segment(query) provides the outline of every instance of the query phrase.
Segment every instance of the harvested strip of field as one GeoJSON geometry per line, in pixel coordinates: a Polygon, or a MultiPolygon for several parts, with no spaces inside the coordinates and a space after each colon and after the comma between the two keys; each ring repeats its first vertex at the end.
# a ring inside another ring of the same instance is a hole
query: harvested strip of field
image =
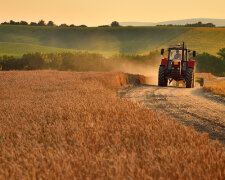
{"type": "Polygon", "coordinates": [[[215,94],[225,96],[225,81],[212,81],[214,82],[210,82],[206,84],[205,84],[204,88],[205,90],[213,92],[215,94]]]}
{"type": "Polygon", "coordinates": [[[210,73],[195,73],[195,77],[198,78],[204,78],[206,80],[213,80],[217,78],[217,77],[213,75],[210,73]]]}
{"type": "Polygon", "coordinates": [[[127,100],[120,99],[115,96],[115,92],[109,89],[126,85],[127,76],[121,73],[84,73],[49,71],[39,71],[21,72],[14,71],[10,72],[0,72],[0,179],[7,178],[23,179],[21,178],[70,179],[75,177],[79,179],[124,179],[144,179],[151,178],[158,179],[162,178],[179,179],[225,179],[225,155],[219,142],[211,145],[207,135],[198,133],[192,128],[188,128],[178,124],[170,119],[160,117],[150,110],[127,100]],[[115,85],[110,84],[114,78],[115,85]]]}

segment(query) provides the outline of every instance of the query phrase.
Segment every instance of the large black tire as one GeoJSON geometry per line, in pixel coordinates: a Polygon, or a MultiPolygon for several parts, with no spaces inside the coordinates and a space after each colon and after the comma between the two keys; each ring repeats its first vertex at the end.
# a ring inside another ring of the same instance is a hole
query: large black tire
{"type": "Polygon", "coordinates": [[[186,88],[194,88],[194,72],[192,68],[188,68],[186,72],[185,80],[186,82],[186,88]]]}
{"type": "Polygon", "coordinates": [[[168,81],[165,76],[165,67],[164,66],[160,66],[159,68],[158,81],[158,86],[167,86],[167,83],[168,81]]]}

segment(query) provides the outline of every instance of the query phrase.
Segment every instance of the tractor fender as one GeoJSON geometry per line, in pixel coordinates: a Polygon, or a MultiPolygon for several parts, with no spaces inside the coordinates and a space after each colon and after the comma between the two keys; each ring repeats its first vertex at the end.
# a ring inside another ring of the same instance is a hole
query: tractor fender
{"type": "Polygon", "coordinates": [[[189,60],[187,63],[187,67],[189,68],[193,68],[194,69],[195,64],[195,60],[189,60]]]}
{"type": "Polygon", "coordinates": [[[165,58],[161,60],[161,66],[165,66],[165,69],[167,69],[168,63],[168,59],[165,58]]]}

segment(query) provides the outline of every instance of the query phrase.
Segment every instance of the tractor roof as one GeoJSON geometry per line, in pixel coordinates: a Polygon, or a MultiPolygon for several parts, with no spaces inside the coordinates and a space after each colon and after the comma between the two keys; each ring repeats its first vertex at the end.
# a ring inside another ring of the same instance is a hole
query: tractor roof
{"type": "MultiPolygon", "coordinates": [[[[183,48],[182,46],[170,46],[169,49],[177,49],[182,50],[183,48]]],[[[185,46],[184,49],[189,49],[186,47],[185,46]]]]}
{"type": "MultiPolygon", "coordinates": [[[[170,45],[169,50],[182,50],[183,48],[182,46],[171,46],[170,45]]],[[[191,50],[186,47],[184,47],[184,51],[185,50],[186,50],[190,51],[191,50]]]]}

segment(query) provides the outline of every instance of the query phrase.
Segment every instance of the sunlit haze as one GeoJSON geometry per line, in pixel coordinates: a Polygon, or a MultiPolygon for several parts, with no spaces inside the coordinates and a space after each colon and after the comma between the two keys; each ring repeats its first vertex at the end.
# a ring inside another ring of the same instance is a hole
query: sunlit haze
{"type": "Polygon", "coordinates": [[[187,1],[173,0],[163,0],[159,1],[151,0],[6,0],[1,0],[0,22],[12,20],[19,21],[24,20],[29,22],[32,21],[36,21],[43,19],[46,21],[52,20],[57,24],[65,23],[78,25],[83,24],[90,26],[109,24],[115,20],[121,22],[128,21],[151,22],[157,22],[171,20],[195,18],[214,18],[225,19],[225,13],[224,9],[225,5],[225,0],[191,0],[187,1]]]}

